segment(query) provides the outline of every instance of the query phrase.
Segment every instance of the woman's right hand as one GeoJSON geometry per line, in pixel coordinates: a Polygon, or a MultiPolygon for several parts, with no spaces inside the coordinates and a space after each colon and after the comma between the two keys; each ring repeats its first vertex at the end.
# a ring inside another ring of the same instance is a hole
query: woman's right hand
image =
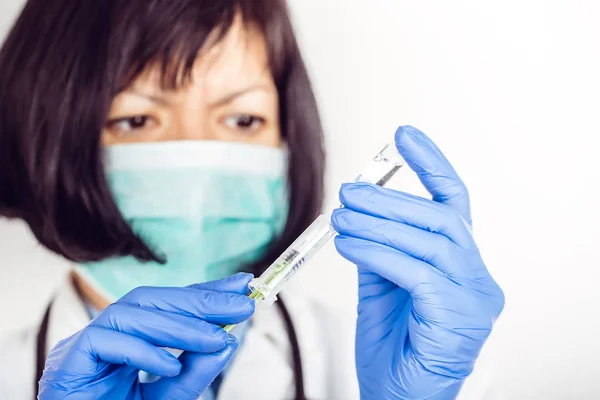
{"type": "Polygon", "coordinates": [[[238,346],[236,339],[221,329],[222,325],[239,323],[249,318],[254,312],[254,301],[245,295],[253,275],[241,273],[223,280],[199,284],[184,288],[139,287],[101,312],[87,327],[59,343],[49,354],[39,386],[39,400],[69,399],[167,399],[196,400],[218,375],[230,359],[238,346]],[[152,383],[140,383],[138,376],[140,369],[162,378],[152,383]],[[185,351],[178,359],[162,348],[179,349],[185,351]]]}

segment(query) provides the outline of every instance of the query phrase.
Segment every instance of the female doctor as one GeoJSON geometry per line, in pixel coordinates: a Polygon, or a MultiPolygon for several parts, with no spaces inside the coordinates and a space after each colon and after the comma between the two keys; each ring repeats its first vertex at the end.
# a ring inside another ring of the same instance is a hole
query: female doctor
{"type": "Polygon", "coordinates": [[[68,282],[58,290],[40,324],[26,334],[3,341],[2,362],[9,371],[0,375],[0,392],[5,399],[199,399],[356,399],[417,399],[455,399],[504,305],[503,294],[485,267],[472,236],[467,190],[443,155],[425,135],[413,127],[401,127],[396,134],[397,147],[432,195],[430,200],[365,184],[344,184],[339,195],[345,208],[336,211],[331,221],[339,234],[335,241],[339,253],[359,267],[358,319],[345,325],[337,314],[308,300],[300,289],[286,288],[277,306],[255,312],[255,303],[246,296],[251,273],[258,274],[307,227],[319,211],[323,189],[322,135],[315,101],[283,1],[223,0],[112,0],[88,2],[61,0],[29,0],[0,52],[0,214],[25,220],[42,245],[75,263],[68,282]],[[356,357],[344,336],[353,322],[358,325],[352,336],[356,357]],[[232,335],[221,329],[223,324],[240,324],[232,335]]]}

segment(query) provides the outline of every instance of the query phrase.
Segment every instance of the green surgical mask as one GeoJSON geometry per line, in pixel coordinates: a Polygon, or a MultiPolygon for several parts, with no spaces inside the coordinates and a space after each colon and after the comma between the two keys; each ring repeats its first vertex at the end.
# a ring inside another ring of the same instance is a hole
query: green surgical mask
{"type": "Polygon", "coordinates": [[[119,209],[134,231],[153,249],[168,260],[164,265],[153,262],[143,263],[132,257],[115,258],[77,266],[77,270],[90,284],[110,301],[116,300],[138,286],[183,286],[221,278],[234,274],[248,264],[257,261],[264,253],[267,246],[282,232],[287,216],[289,202],[287,192],[287,155],[284,149],[234,143],[201,141],[187,142],[178,141],[111,146],[106,149],[106,168],[108,180],[119,209]]]}

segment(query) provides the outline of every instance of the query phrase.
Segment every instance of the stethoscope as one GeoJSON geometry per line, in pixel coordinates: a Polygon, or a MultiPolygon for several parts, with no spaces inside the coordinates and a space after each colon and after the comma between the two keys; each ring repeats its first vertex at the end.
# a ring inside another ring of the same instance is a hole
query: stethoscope
{"type": "MultiPolygon", "coordinates": [[[[304,389],[304,383],[302,363],[298,340],[293,323],[287,308],[281,298],[274,304],[276,304],[284,321],[288,335],[292,351],[293,370],[295,379],[295,400],[306,400],[304,389]]],[[[37,335],[36,346],[36,371],[34,383],[34,400],[38,398],[39,388],[38,384],[42,377],[45,364],[47,351],[46,347],[49,319],[53,302],[50,303],[45,313],[37,335]]]]}

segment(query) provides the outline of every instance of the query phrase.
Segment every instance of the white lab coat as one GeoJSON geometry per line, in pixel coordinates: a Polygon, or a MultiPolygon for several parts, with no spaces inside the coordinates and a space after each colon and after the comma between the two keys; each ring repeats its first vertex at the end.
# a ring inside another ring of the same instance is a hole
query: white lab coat
{"type": "MultiPolygon", "coordinates": [[[[355,320],[350,316],[341,314],[307,298],[292,282],[286,289],[284,296],[290,313],[294,321],[302,354],[306,396],[310,400],[352,400],[360,398],[354,364],[354,346],[355,320]]],[[[285,327],[276,307],[258,307],[251,324],[246,332],[241,346],[227,371],[219,392],[218,400],[276,400],[293,399],[294,385],[290,347],[285,327]]],[[[13,400],[33,400],[34,381],[38,325],[20,332],[4,334],[0,338],[0,399],[13,400]]],[[[67,280],[57,291],[49,319],[46,347],[49,351],[62,339],[68,337],[84,327],[90,322],[86,308],[76,293],[71,283],[67,280]]],[[[471,384],[463,389],[461,399],[483,399],[482,385],[471,384]]]]}

